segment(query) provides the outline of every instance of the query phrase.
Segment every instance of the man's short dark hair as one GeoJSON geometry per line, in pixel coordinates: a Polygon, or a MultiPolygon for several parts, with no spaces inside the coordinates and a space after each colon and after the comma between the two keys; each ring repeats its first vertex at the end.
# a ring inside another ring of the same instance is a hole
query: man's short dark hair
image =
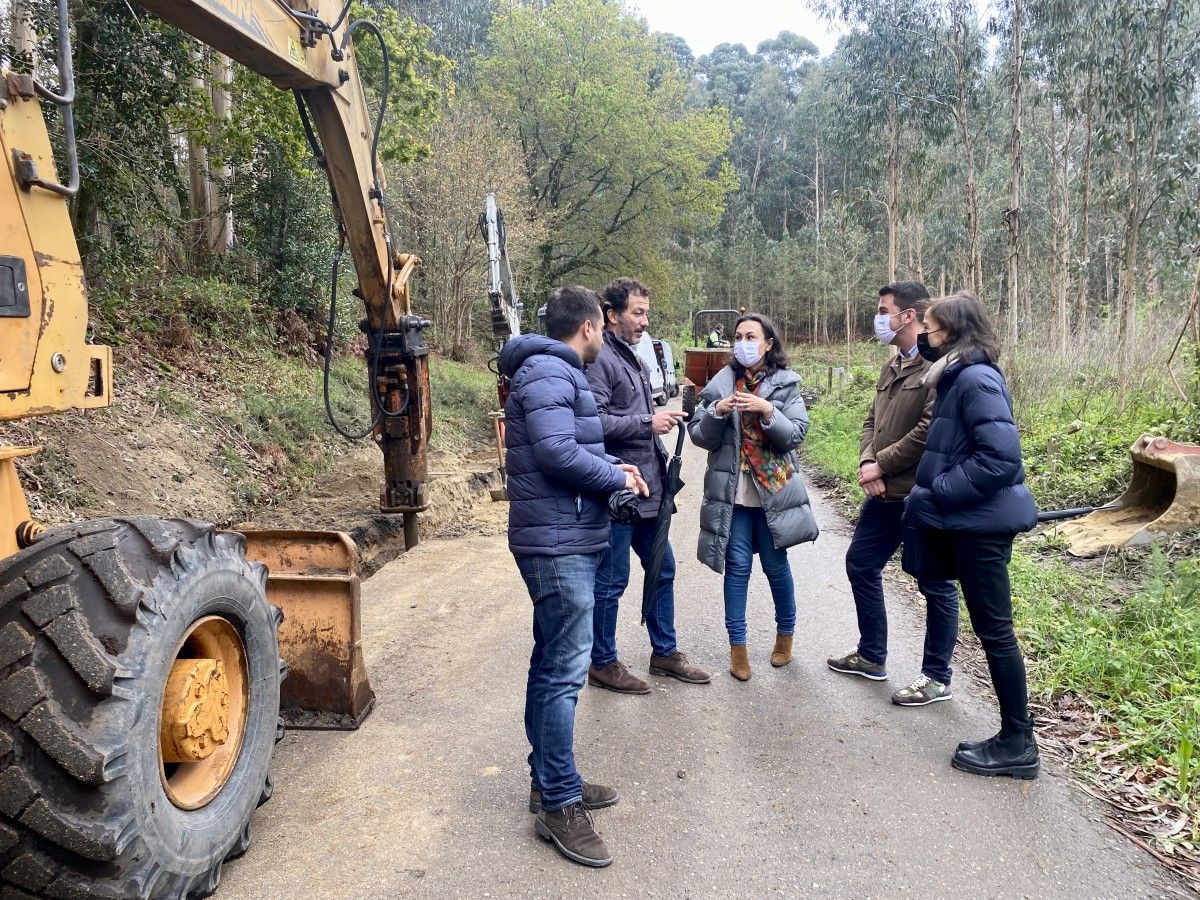
{"type": "Polygon", "coordinates": [[[650,299],[650,289],[633,278],[623,276],[614,279],[604,286],[601,292],[604,310],[612,309],[619,314],[627,310],[630,296],[640,296],[650,299]]]}
{"type": "Polygon", "coordinates": [[[554,340],[567,341],[575,335],[585,321],[602,321],[603,317],[599,298],[596,293],[583,286],[574,285],[560,287],[552,292],[546,304],[545,323],[547,336],[554,340]]]}
{"type": "Polygon", "coordinates": [[[879,296],[892,295],[897,308],[902,311],[910,309],[915,309],[919,315],[923,314],[930,301],[930,294],[922,283],[915,281],[903,281],[883,286],[879,291],[879,296]]]}

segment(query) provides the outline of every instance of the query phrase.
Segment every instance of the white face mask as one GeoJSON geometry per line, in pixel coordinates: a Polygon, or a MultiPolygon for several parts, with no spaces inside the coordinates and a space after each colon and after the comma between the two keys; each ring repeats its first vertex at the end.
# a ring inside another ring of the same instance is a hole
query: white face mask
{"type": "Polygon", "coordinates": [[[734,355],[737,361],[743,366],[749,368],[756,364],[763,357],[763,352],[759,348],[759,343],[756,339],[752,340],[736,341],[734,344],[734,355]]]}
{"type": "Polygon", "coordinates": [[[890,323],[893,316],[886,314],[880,314],[875,316],[873,325],[875,335],[880,342],[886,345],[890,345],[897,335],[897,331],[890,329],[890,323]]]}

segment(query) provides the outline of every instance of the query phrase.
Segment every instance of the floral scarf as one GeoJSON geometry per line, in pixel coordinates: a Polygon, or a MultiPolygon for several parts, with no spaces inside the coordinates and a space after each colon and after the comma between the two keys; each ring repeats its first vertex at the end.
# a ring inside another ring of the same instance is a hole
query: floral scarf
{"type": "MultiPolygon", "coordinates": [[[[742,472],[751,473],[759,484],[769,493],[775,493],[782,489],[796,471],[787,455],[778,453],[765,433],[761,416],[756,413],[741,413],[741,437],[740,468],[742,472]]],[[[756,373],[748,372],[736,382],[736,390],[755,393],[766,377],[765,370],[761,369],[756,373]]]]}

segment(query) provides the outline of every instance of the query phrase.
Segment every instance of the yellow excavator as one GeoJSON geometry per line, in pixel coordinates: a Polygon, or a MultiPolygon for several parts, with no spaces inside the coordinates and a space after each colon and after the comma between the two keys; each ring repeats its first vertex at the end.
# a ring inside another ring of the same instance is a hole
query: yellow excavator
{"type": "MultiPolygon", "coordinates": [[[[247,850],[252,812],[271,795],[270,761],[286,720],[301,727],[355,728],[374,702],[361,657],[356,548],[346,535],[327,532],[224,532],[197,521],[136,517],[103,519],[47,529],[32,521],[14,460],[38,448],[0,446],[0,894],[7,896],[182,898],[205,896],[216,888],[223,862],[247,850]]],[[[407,281],[420,260],[395,249],[388,229],[383,178],[376,152],[379,120],[367,107],[354,56],[354,36],[385,43],[371,20],[350,21],[348,2],[286,0],[141,0],[142,7],[295,94],[309,137],[329,178],[342,246],[351,250],[364,306],[372,432],[385,461],[380,511],[403,516],[407,545],[416,544],[417,513],[426,508],[426,455],[432,427],[425,322],[412,312],[407,281]]],[[[67,0],[58,0],[57,85],[34,75],[0,70],[0,422],[110,405],[113,377],[110,348],[87,343],[88,301],[67,205],[80,186],[72,112],[74,93],[67,0]],[[45,104],[59,106],[67,177],[61,178],[42,112],[45,104]]]]}

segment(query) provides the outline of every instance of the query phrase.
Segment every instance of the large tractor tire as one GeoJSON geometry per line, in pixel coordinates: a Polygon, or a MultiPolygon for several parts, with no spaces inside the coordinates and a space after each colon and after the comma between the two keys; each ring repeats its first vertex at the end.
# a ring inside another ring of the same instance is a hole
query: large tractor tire
{"type": "Polygon", "coordinates": [[[266,569],[245,559],[242,537],[191,521],[135,518],[93,521],[53,530],[31,547],[0,563],[0,880],[2,896],[185,898],[208,896],[217,886],[223,861],[243,853],[250,842],[250,814],[270,795],[269,764],[282,727],[278,712],[281,666],[276,633],[281,614],[265,600],[266,569]]]}

